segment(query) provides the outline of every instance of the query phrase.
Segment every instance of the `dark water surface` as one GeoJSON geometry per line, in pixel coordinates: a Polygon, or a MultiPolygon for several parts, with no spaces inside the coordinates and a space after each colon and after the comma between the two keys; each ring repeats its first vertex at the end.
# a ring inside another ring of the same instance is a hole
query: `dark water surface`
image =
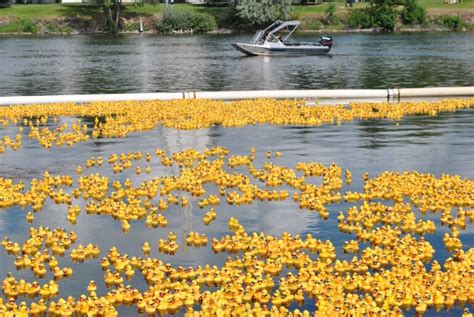
{"type": "MultiPolygon", "coordinates": [[[[335,44],[330,56],[320,56],[289,58],[245,57],[230,46],[231,42],[248,42],[252,35],[199,35],[191,36],[121,35],[117,36],[105,35],[53,37],[41,36],[0,36],[0,96],[87,93],[158,92],[213,90],[359,88],[385,88],[439,86],[465,86],[474,85],[474,33],[408,33],[404,34],[335,34],[335,44]]],[[[299,35],[300,40],[314,40],[319,35],[299,35]]]]}
{"type": "MultiPolygon", "coordinates": [[[[474,178],[474,108],[453,113],[443,113],[436,117],[422,116],[407,117],[401,121],[399,126],[389,120],[358,121],[336,126],[308,127],[250,126],[239,128],[214,128],[191,131],[180,131],[160,127],[146,133],[135,133],[124,139],[99,139],[79,144],[71,148],[44,149],[25,138],[23,147],[17,152],[10,151],[0,158],[0,177],[9,177],[28,184],[32,178],[40,177],[46,169],[53,174],[75,175],[75,167],[92,156],[107,158],[110,154],[137,150],[153,152],[155,148],[161,148],[171,153],[191,148],[200,150],[217,145],[228,147],[231,154],[247,154],[252,145],[257,148],[256,166],[260,167],[266,159],[265,150],[282,151],[283,157],[271,159],[276,163],[294,168],[297,162],[317,161],[326,164],[335,163],[352,171],[353,183],[350,187],[344,186],[343,191],[363,191],[361,175],[366,172],[372,177],[386,170],[395,171],[415,171],[439,175],[443,173],[460,175],[469,178],[474,178]]],[[[203,211],[197,207],[197,200],[193,200],[190,208],[171,207],[165,214],[169,222],[167,229],[146,229],[143,221],[134,222],[128,235],[122,234],[119,222],[108,216],[87,215],[82,211],[74,227],[66,219],[66,206],[56,205],[48,199],[42,212],[37,213],[33,226],[46,225],[52,228],[60,227],[78,232],[78,244],[94,243],[100,245],[102,258],[110,247],[115,246],[123,253],[140,256],[143,243],[148,240],[152,247],[151,255],[178,265],[222,264],[226,255],[214,255],[210,246],[198,249],[184,247],[184,238],[190,230],[208,234],[208,238],[219,237],[229,233],[227,224],[229,217],[237,217],[249,233],[254,231],[277,235],[285,231],[292,233],[311,233],[319,239],[330,239],[337,249],[338,257],[347,258],[342,251],[343,242],[355,237],[338,231],[336,218],[339,210],[346,210],[352,205],[345,203],[329,205],[330,215],[328,220],[321,220],[318,214],[298,209],[291,199],[281,202],[255,202],[249,206],[234,207],[223,203],[215,208],[218,212],[217,220],[205,227],[202,222],[203,211]],[[156,245],[157,239],[165,238],[170,230],[177,234],[180,251],[172,257],[159,254],[156,245]]],[[[75,274],[69,279],[59,281],[61,296],[85,294],[89,280],[98,281],[98,295],[106,292],[100,265],[100,259],[90,260],[83,264],[73,264],[67,257],[58,259],[60,266],[72,266],[75,274]]],[[[15,241],[22,242],[26,240],[29,224],[25,221],[26,209],[12,208],[0,213],[0,237],[8,236],[15,241]]],[[[157,160],[152,159],[152,175],[135,176],[134,168],[124,173],[114,176],[108,163],[99,169],[92,169],[84,174],[97,172],[122,181],[128,176],[136,187],[142,180],[177,172],[176,168],[163,168],[157,160]]],[[[438,214],[417,215],[418,219],[433,219],[437,225],[437,233],[426,237],[436,249],[435,259],[443,263],[450,254],[444,246],[441,236],[450,229],[440,226],[438,214]]],[[[0,279],[10,270],[18,277],[31,281],[35,279],[30,271],[14,271],[13,258],[0,248],[0,279]]],[[[468,224],[467,229],[460,234],[465,249],[473,247],[474,233],[472,224],[468,224]]],[[[143,290],[147,287],[138,271],[130,283],[143,290]]],[[[447,313],[442,311],[439,315],[460,316],[462,311],[458,308],[447,313]]],[[[0,129],[0,137],[13,134],[16,128],[0,129]]],[[[136,313],[132,308],[120,308],[124,315],[131,316],[136,313]]],[[[314,301],[307,301],[308,308],[314,308],[314,301]]],[[[79,200],[80,208],[84,210],[84,200],[79,200]]],[[[433,310],[426,315],[434,315],[433,310]]]]}

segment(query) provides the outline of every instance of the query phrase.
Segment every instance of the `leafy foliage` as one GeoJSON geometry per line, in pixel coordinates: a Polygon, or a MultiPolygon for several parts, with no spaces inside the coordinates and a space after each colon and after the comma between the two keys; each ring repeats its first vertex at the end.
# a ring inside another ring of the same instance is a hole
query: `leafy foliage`
{"type": "Polygon", "coordinates": [[[140,27],[140,22],[129,22],[124,24],[123,29],[126,31],[132,32],[133,31],[138,31],[140,27]]]}
{"type": "Polygon", "coordinates": [[[347,25],[351,28],[379,28],[385,31],[393,31],[395,27],[398,17],[398,13],[395,8],[391,5],[385,4],[380,5],[373,3],[370,7],[363,9],[356,9],[352,10],[347,20],[347,25]]]}
{"type": "Polygon", "coordinates": [[[405,5],[403,10],[401,16],[404,22],[408,24],[422,24],[426,23],[426,11],[423,7],[419,6],[416,0],[405,0],[405,5]]]}
{"type": "Polygon", "coordinates": [[[120,18],[121,16],[121,0],[95,0],[98,6],[102,8],[106,19],[106,28],[114,33],[117,33],[122,27],[120,18]]]}
{"type": "Polygon", "coordinates": [[[191,11],[177,10],[173,8],[165,8],[163,14],[163,18],[157,27],[161,32],[165,33],[169,33],[175,31],[182,31],[187,32],[202,33],[211,31],[216,29],[217,27],[216,21],[214,17],[208,14],[204,13],[196,13],[191,11]]]}
{"type": "Polygon", "coordinates": [[[311,19],[310,21],[306,23],[306,28],[310,30],[318,30],[322,29],[323,25],[318,19],[311,19]]]}
{"type": "Polygon", "coordinates": [[[337,11],[336,4],[335,2],[330,2],[326,9],[325,8],[326,19],[328,23],[334,23],[338,21],[336,14],[337,11]]]}
{"type": "Polygon", "coordinates": [[[443,26],[450,29],[454,31],[458,31],[461,30],[464,26],[464,24],[462,20],[459,16],[451,15],[443,15],[440,17],[440,21],[443,26]]]}
{"type": "Polygon", "coordinates": [[[21,20],[14,21],[7,24],[0,25],[0,33],[32,33],[34,34],[38,32],[39,28],[37,24],[31,20],[29,19],[19,19],[21,20]]]}
{"type": "Polygon", "coordinates": [[[11,3],[10,4],[10,0],[0,0],[0,9],[3,8],[9,7],[11,3]]]}
{"type": "Polygon", "coordinates": [[[46,29],[48,33],[59,33],[68,34],[73,32],[74,31],[71,27],[55,22],[48,22],[46,25],[46,29]]]}
{"type": "MultiPolygon", "coordinates": [[[[372,17],[376,27],[380,27],[384,31],[389,32],[395,30],[396,22],[398,18],[398,13],[394,7],[395,3],[391,0],[385,2],[387,3],[379,4],[373,3],[369,9],[369,13],[372,17]]],[[[379,2],[381,0],[375,0],[379,2]]]]}
{"type": "Polygon", "coordinates": [[[352,10],[348,18],[347,25],[352,28],[379,28],[384,31],[394,31],[399,15],[395,6],[399,4],[398,0],[371,0],[369,6],[364,9],[356,9],[352,10]]]}
{"type": "Polygon", "coordinates": [[[366,28],[370,28],[374,26],[374,22],[371,16],[367,10],[361,9],[356,9],[352,10],[347,20],[347,23],[350,28],[359,28],[363,29],[366,28]]]}
{"type": "Polygon", "coordinates": [[[289,18],[291,11],[291,0],[283,0],[279,1],[269,0],[238,0],[235,7],[235,14],[244,24],[256,26],[262,26],[273,22],[276,20],[281,19],[285,20],[289,18]]]}

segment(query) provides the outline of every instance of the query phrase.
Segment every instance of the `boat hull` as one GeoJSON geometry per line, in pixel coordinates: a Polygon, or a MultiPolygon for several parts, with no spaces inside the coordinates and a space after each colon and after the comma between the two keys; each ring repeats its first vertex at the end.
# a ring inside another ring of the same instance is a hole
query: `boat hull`
{"type": "Polygon", "coordinates": [[[331,48],[327,46],[313,46],[307,45],[289,46],[269,47],[271,46],[258,45],[242,43],[233,43],[232,46],[241,52],[249,56],[277,56],[300,55],[324,55],[328,53],[331,48]]]}

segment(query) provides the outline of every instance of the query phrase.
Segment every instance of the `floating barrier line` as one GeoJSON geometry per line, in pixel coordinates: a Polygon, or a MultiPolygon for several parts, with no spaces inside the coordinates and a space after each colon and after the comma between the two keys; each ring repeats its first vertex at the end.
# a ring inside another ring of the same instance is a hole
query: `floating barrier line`
{"type": "Polygon", "coordinates": [[[370,89],[345,89],[323,90],[261,90],[239,91],[190,91],[171,93],[143,93],[119,94],[64,95],[36,96],[20,96],[0,97],[0,106],[10,105],[31,104],[64,103],[85,103],[92,102],[125,101],[165,100],[184,99],[202,99],[225,100],[238,100],[263,98],[280,99],[313,99],[317,102],[322,101],[329,101],[340,102],[341,100],[352,101],[362,101],[397,102],[405,98],[425,98],[474,97],[474,86],[469,87],[444,87],[410,88],[370,89]]]}

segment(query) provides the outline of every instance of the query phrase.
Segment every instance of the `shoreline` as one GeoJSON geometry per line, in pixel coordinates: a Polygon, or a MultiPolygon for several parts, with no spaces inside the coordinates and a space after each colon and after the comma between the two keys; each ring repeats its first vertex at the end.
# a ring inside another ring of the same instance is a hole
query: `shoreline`
{"type": "MultiPolygon", "coordinates": [[[[62,18],[46,18],[30,19],[14,17],[0,17],[0,36],[17,35],[58,35],[62,36],[69,35],[84,35],[107,34],[113,34],[112,32],[104,30],[104,22],[101,17],[97,16],[93,18],[76,17],[62,18]]],[[[156,26],[160,20],[158,16],[150,16],[144,17],[138,16],[132,17],[124,16],[122,22],[122,30],[116,34],[175,35],[212,34],[243,34],[254,33],[255,30],[241,28],[237,26],[221,24],[214,30],[209,32],[203,33],[188,31],[177,31],[169,33],[161,33],[156,26]],[[138,31],[139,21],[143,21],[144,29],[143,33],[138,31]]],[[[297,33],[304,34],[318,34],[331,33],[335,34],[368,33],[387,33],[379,28],[353,29],[344,24],[328,24],[316,29],[311,28],[305,23],[303,23],[297,33]]],[[[470,19],[468,24],[454,30],[433,21],[427,25],[423,26],[404,25],[400,23],[396,26],[394,31],[389,33],[443,32],[474,32],[474,25],[470,19]]]]}
{"type": "MultiPolygon", "coordinates": [[[[445,33],[450,32],[473,33],[473,30],[463,30],[455,31],[445,28],[436,27],[434,28],[408,28],[396,29],[392,32],[384,32],[374,28],[368,29],[333,29],[311,30],[300,30],[295,34],[320,34],[329,33],[346,34],[391,33],[395,34],[406,33],[417,33],[434,32],[445,33]]],[[[214,31],[203,33],[184,32],[184,33],[177,32],[171,33],[161,33],[155,30],[149,30],[141,32],[137,31],[122,31],[115,34],[116,35],[151,35],[174,36],[207,35],[242,34],[249,34],[253,32],[247,31],[224,29],[219,29],[214,31]]],[[[39,32],[35,33],[27,32],[8,32],[0,33],[0,37],[7,36],[46,36],[50,35],[55,36],[90,35],[101,35],[108,34],[112,35],[113,33],[106,31],[94,30],[96,31],[81,31],[76,30],[69,32],[39,32]]]]}

